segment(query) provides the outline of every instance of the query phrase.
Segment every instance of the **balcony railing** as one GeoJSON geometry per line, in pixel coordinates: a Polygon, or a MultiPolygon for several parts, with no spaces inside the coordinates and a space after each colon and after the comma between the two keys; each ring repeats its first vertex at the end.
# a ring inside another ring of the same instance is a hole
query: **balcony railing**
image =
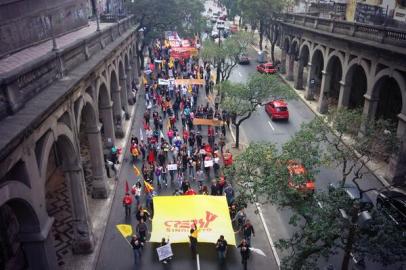
{"type": "Polygon", "coordinates": [[[281,22],[299,25],[313,29],[316,29],[328,32],[360,38],[384,44],[392,45],[400,47],[406,47],[406,30],[395,28],[381,26],[377,26],[359,23],[349,22],[316,17],[300,14],[292,14],[286,13],[281,18],[281,22]]]}

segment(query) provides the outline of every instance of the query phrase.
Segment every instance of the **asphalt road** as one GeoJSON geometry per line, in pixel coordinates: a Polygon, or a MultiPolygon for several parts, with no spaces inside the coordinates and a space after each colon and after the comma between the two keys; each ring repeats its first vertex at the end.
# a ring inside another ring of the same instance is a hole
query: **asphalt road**
{"type": "MultiPolygon", "coordinates": [[[[132,269],[146,269],[150,270],[161,269],[191,270],[196,269],[208,270],[223,269],[243,269],[241,264],[239,251],[235,247],[229,246],[226,262],[226,264],[221,266],[218,262],[214,244],[199,244],[198,249],[200,263],[198,268],[197,261],[192,256],[188,244],[173,244],[172,247],[174,255],[174,259],[169,264],[165,265],[159,262],[155,249],[157,245],[153,243],[147,243],[143,251],[141,263],[135,268],[132,250],[128,243],[115,228],[115,224],[132,224],[134,229],[137,223],[135,216],[135,208],[132,209],[133,215],[129,218],[125,218],[124,210],[122,204],[122,199],[124,195],[125,183],[127,179],[131,187],[136,181],[136,179],[131,164],[127,161],[123,166],[119,178],[118,188],[115,193],[105,234],[104,239],[97,239],[97,241],[103,241],[96,267],[97,270],[132,269]]],[[[248,269],[258,270],[267,269],[278,269],[274,257],[259,216],[254,213],[255,209],[253,206],[249,206],[246,212],[256,231],[256,235],[252,240],[252,246],[263,251],[267,255],[264,256],[252,253],[248,265],[248,269]]],[[[137,107],[136,115],[140,116],[135,121],[133,125],[132,132],[135,136],[139,136],[139,131],[142,126],[142,116],[145,110],[145,104],[137,107]]],[[[169,195],[173,193],[174,189],[170,184],[167,189],[163,189],[159,191],[159,195],[169,195]]],[[[208,102],[201,88],[198,103],[200,104],[208,102]]],[[[203,128],[202,136],[207,134],[206,129],[203,128]]],[[[191,185],[197,190],[196,182],[191,185]]],[[[237,235],[236,242],[240,241],[239,235],[237,235]]],[[[125,154],[129,161],[127,148],[125,154]]],[[[207,142],[207,137],[202,140],[207,142]]],[[[148,225],[151,230],[150,221],[148,225]]],[[[109,213],[108,208],[105,213],[109,213]]],[[[140,169],[140,162],[138,165],[140,169]]]]}
{"type": "MultiPolygon", "coordinates": [[[[240,142],[247,145],[252,142],[269,142],[273,143],[279,148],[292,136],[298,131],[303,123],[307,123],[313,119],[315,115],[301,99],[287,101],[290,116],[289,121],[272,121],[265,111],[264,107],[260,107],[252,116],[241,125],[240,130],[240,142]]],[[[295,228],[288,224],[291,213],[288,209],[281,210],[274,206],[265,204],[262,208],[269,231],[274,242],[282,238],[287,238],[294,233],[295,228]]],[[[322,190],[326,190],[330,183],[337,182],[341,174],[339,167],[329,168],[321,167],[315,180],[317,189],[322,190]]],[[[251,61],[250,65],[238,66],[234,69],[230,78],[233,82],[246,82],[250,75],[256,72],[256,53],[253,49],[249,49],[249,54],[251,61]]],[[[360,184],[361,188],[365,189],[374,188],[379,189],[383,187],[382,183],[372,174],[367,172],[360,184]]],[[[339,254],[336,256],[331,256],[328,261],[321,260],[320,265],[321,268],[331,264],[339,270],[342,256],[339,254]]],[[[386,267],[368,262],[365,269],[394,269],[390,267],[386,267]]],[[[377,192],[372,191],[365,194],[375,203],[377,192]]],[[[278,249],[278,257],[282,258],[286,254],[282,254],[278,249]]]]}

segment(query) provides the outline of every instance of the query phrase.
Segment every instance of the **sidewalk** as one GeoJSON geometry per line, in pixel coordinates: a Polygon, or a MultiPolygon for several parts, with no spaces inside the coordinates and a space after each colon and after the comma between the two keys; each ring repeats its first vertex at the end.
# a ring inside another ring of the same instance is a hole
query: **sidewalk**
{"type": "MultiPolygon", "coordinates": [[[[66,258],[65,263],[61,269],[72,270],[70,269],[83,270],[95,269],[104,237],[109,214],[114,200],[118,183],[113,174],[112,177],[108,179],[108,199],[92,199],[88,200],[90,218],[92,222],[95,245],[93,253],[82,255],[74,255],[72,254],[66,258]]],[[[134,121],[138,119],[138,117],[135,112],[137,108],[142,100],[142,94],[139,92],[143,92],[142,79],[141,75],[140,80],[139,90],[137,94],[137,102],[132,107],[130,114],[130,119],[126,121],[123,121],[123,130],[125,130],[125,136],[122,138],[116,138],[116,146],[123,149],[123,153],[119,157],[119,164],[117,165],[118,171],[117,175],[120,175],[124,160],[124,154],[131,135],[132,128],[134,121]]]]}
{"type": "MultiPolygon", "coordinates": [[[[297,95],[302,101],[315,115],[319,117],[323,117],[324,115],[319,113],[317,109],[318,101],[311,100],[307,100],[304,95],[305,95],[305,90],[299,90],[294,87],[294,81],[288,81],[282,73],[278,73],[279,77],[288,85],[294,90],[297,95]]],[[[383,186],[391,186],[391,184],[387,181],[385,177],[385,173],[387,165],[386,163],[372,160],[366,164],[367,169],[381,182],[383,186]]],[[[275,46],[275,59],[281,60],[281,52],[280,48],[275,46]]],[[[351,143],[348,137],[343,137],[343,143],[350,147],[351,147],[351,143]]],[[[269,49],[271,45],[268,40],[264,40],[263,47],[267,46],[269,49]]],[[[257,47],[258,42],[254,45],[253,43],[252,47],[258,52],[260,51],[258,45],[257,47]]],[[[270,53],[267,55],[270,56],[270,53]]]]}

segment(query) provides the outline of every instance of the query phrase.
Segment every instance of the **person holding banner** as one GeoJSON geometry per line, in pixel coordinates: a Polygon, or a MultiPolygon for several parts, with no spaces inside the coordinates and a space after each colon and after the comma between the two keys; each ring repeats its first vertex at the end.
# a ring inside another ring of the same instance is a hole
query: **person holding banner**
{"type": "Polygon", "coordinates": [[[220,235],[220,237],[217,241],[216,245],[216,249],[218,254],[218,258],[219,258],[221,264],[223,264],[225,260],[226,256],[227,248],[227,241],[225,240],[223,235],[220,235]]]}
{"type": "Polygon", "coordinates": [[[142,253],[141,252],[142,246],[143,248],[143,243],[140,241],[136,235],[133,235],[131,240],[130,245],[131,245],[133,249],[134,259],[134,263],[136,266],[139,262],[141,258],[142,253]]]}
{"type": "Polygon", "coordinates": [[[190,246],[193,258],[195,258],[197,253],[198,235],[198,234],[200,231],[201,230],[197,228],[197,224],[195,222],[190,230],[189,241],[190,239],[190,246]]]}
{"type": "MultiPolygon", "coordinates": [[[[170,248],[170,244],[169,239],[167,240],[164,238],[162,238],[161,245],[161,247],[163,247],[167,245],[169,245],[170,248]]],[[[170,256],[162,260],[162,263],[165,264],[166,264],[172,260],[173,256],[170,256]]]]}

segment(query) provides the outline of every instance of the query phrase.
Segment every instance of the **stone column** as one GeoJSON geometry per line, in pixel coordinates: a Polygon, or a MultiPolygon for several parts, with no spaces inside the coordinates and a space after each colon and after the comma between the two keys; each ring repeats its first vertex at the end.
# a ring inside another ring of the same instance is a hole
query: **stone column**
{"type": "Polygon", "coordinates": [[[351,86],[345,85],[347,84],[343,81],[340,81],[340,90],[339,95],[338,108],[346,108],[349,106],[350,94],[351,86]]]}
{"type": "Polygon", "coordinates": [[[133,105],[134,104],[133,100],[132,89],[132,84],[134,76],[133,73],[132,63],[130,61],[130,63],[127,69],[126,68],[126,73],[128,77],[127,80],[127,101],[129,105],[133,105]]]}
{"type": "Polygon", "coordinates": [[[124,132],[122,126],[122,111],[121,92],[121,87],[119,86],[118,85],[117,89],[112,89],[112,90],[113,110],[115,131],[115,134],[117,138],[121,138],[124,136],[124,132]]]}
{"type": "Polygon", "coordinates": [[[293,81],[294,79],[294,75],[293,77],[294,70],[295,56],[293,54],[289,54],[291,55],[288,55],[288,70],[286,78],[289,81],[293,81]]]}
{"type": "Polygon", "coordinates": [[[283,74],[286,73],[286,53],[285,49],[282,49],[281,58],[280,68],[280,72],[283,74]]]}
{"type": "Polygon", "coordinates": [[[75,254],[84,254],[91,253],[94,248],[94,241],[91,223],[90,218],[88,212],[88,205],[85,185],[85,181],[82,167],[76,164],[72,165],[64,165],[64,170],[65,176],[68,181],[70,188],[71,193],[70,193],[72,205],[72,210],[74,222],[73,223],[73,234],[72,249],[75,254]]]}
{"type": "Polygon", "coordinates": [[[305,99],[308,100],[313,100],[314,98],[315,77],[315,68],[309,61],[308,66],[308,71],[307,86],[305,92],[305,99]]]}
{"type": "Polygon", "coordinates": [[[138,69],[139,71],[138,66],[138,60],[136,54],[134,54],[134,58],[133,59],[132,58],[130,62],[132,66],[132,77],[136,84],[140,83],[139,82],[138,76],[139,78],[138,69]]]}
{"type": "Polygon", "coordinates": [[[405,184],[406,180],[406,115],[402,113],[398,115],[399,121],[398,120],[397,136],[400,142],[399,145],[399,152],[391,157],[387,169],[386,174],[386,178],[388,178],[393,184],[398,185],[405,184]]]}
{"type": "Polygon", "coordinates": [[[93,178],[92,181],[92,197],[99,199],[105,199],[108,197],[107,180],[105,168],[104,164],[104,160],[102,140],[100,131],[101,129],[100,125],[86,129],[86,133],[88,137],[89,146],[90,150],[90,158],[92,169],[93,178]]]}
{"type": "Polygon", "coordinates": [[[120,91],[122,108],[124,111],[126,120],[130,119],[129,118],[128,98],[127,81],[127,76],[125,73],[120,80],[120,91]]]}
{"type": "Polygon", "coordinates": [[[112,104],[108,105],[109,106],[99,108],[99,111],[103,124],[104,135],[107,143],[106,147],[110,147],[114,145],[115,145],[115,136],[114,123],[112,111],[112,104]],[[109,144],[109,138],[111,142],[109,144]]]}
{"type": "Polygon", "coordinates": [[[54,219],[48,217],[44,224],[39,232],[35,233],[29,233],[21,232],[19,235],[19,239],[21,243],[28,263],[29,269],[37,269],[50,270],[59,269],[57,262],[56,253],[51,232],[51,230],[54,219]]]}
{"type": "Polygon", "coordinates": [[[366,121],[363,121],[361,124],[360,133],[360,135],[361,137],[364,132],[365,134],[366,126],[366,122],[367,121],[374,118],[376,114],[377,109],[379,100],[372,97],[368,94],[366,94],[364,95],[365,101],[364,99],[363,115],[364,119],[366,119],[366,121]]]}
{"type": "Polygon", "coordinates": [[[294,86],[296,89],[301,90],[303,89],[303,74],[304,64],[302,60],[299,60],[298,64],[297,75],[296,80],[294,86]]]}
{"type": "Polygon", "coordinates": [[[331,75],[324,70],[322,72],[322,79],[321,83],[320,94],[318,102],[318,109],[319,113],[324,114],[328,112],[328,101],[330,86],[331,75]]]}

